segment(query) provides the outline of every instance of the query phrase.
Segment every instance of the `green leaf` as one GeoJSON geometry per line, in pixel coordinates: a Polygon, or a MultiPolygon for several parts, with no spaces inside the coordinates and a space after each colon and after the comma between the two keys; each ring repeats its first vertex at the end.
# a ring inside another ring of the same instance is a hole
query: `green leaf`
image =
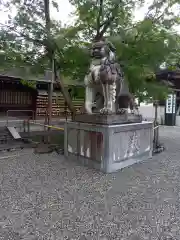
{"type": "MultiPolygon", "coordinates": [[[[74,24],[70,26],[62,28],[61,24],[55,20],[49,20],[50,30],[47,29],[47,24],[45,16],[45,5],[47,0],[25,0],[7,0],[8,5],[4,6],[4,10],[8,10],[15,6],[17,11],[15,17],[10,16],[7,24],[0,24],[0,32],[1,68],[22,67],[29,68],[31,73],[36,74],[44,73],[44,71],[51,67],[52,53],[54,53],[58,69],[67,79],[83,81],[84,77],[88,70],[90,62],[89,48],[91,43],[95,36],[102,34],[116,46],[116,53],[118,61],[123,64],[123,69],[125,76],[129,83],[131,91],[136,95],[143,96],[142,92],[147,92],[146,97],[152,98],[165,97],[168,89],[155,81],[154,73],[159,68],[162,63],[166,63],[168,68],[180,62],[180,36],[174,31],[173,26],[179,24],[179,16],[172,11],[174,5],[179,6],[179,2],[174,0],[173,1],[163,0],[154,1],[149,7],[144,19],[138,22],[134,22],[134,9],[147,4],[145,1],[125,0],[103,0],[101,5],[100,0],[95,1],[85,0],[69,0],[75,9],[74,13],[76,20],[74,24]]],[[[58,3],[54,0],[50,2],[58,10],[58,3]]]]}
{"type": "Polygon", "coordinates": [[[52,1],[52,5],[59,13],[59,7],[58,3],[54,0],[52,1]]]}

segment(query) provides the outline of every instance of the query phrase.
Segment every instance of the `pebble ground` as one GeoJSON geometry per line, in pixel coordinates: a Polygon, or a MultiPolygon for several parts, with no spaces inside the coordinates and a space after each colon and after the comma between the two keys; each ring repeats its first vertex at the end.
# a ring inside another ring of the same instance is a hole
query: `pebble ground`
{"type": "Polygon", "coordinates": [[[166,151],[153,157],[153,159],[132,166],[114,174],[105,175],[94,170],[79,166],[75,163],[64,160],[62,156],[54,153],[49,155],[36,155],[30,150],[25,150],[20,153],[16,152],[8,153],[12,158],[6,158],[7,153],[1,153],[0,158],[0,239],[3,240],[74,240],[145,240],[180,240],[180,128],[166,127],[161,127],[161,141],[166,145],[166,151]]]}

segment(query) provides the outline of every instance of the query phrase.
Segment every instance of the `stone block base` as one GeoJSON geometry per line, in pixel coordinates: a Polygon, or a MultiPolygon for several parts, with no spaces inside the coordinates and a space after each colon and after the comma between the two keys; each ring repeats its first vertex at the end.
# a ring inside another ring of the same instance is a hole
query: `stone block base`
{"type": "Polygon", "coordinates": [[[137,123],[143,122],[142,121],[142,116],[140,115],[130,114],[132,113],[124,114],[113,114],[105,115],[101,114],[97,113],[99,114],[80,114],[75,116],[75,122],[87,123],[94,124],[108,125],[117,124],[137,123]]]}
{"type": "Polygon", "coordinates": [[[153,130],[153,124],[150,122],[145,122],[128,124],[108,125],[98,125],[85,123],[73,122],[66,122],[65,127],[65,140],[64,144],[65,156],[72,159],[77,161],[83,165],[95,168],[106,173],[110,173],[131,165],[135,163],[140,162],[149,158],[152,156],[153,130]]]}

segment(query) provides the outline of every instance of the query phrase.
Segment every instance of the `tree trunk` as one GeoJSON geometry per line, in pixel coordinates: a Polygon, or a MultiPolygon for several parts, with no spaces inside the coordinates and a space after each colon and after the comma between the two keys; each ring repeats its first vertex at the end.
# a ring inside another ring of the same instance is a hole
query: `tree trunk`
{"type": "MultiPolygon", "coordinates": [[[[52,104],[53,86],[54,80],[58,83],[60,87],[64,98],[67,103],[68,107],[72,113],[72,119],[74,119],[75,113],[75,109],[72,103],[71,99],[69,95],[66,91],[63,83],[59,76],[57,74],[55,60],[54,56],[54,52],[50,46],[47,46],[47,51],[51,60],[52,66],[52,80],[49,87],[48,96],[48,116],[49,116],[48,120],[48,124],[51,125],[52,123],[52,104]]],[[[46,26],[48,42],[48,45],[51,40],[51,24],[50,17],[49,4],[49,0],[44,0],[45,14],[46,26]]]]}
{"type": "MultiPolygon", "coordinates": [[[[55,77],[54,74],[54,59],[52,59],[52,71],[51,82],[49,83],[48,96],[48,125],[52,125],[52,104],[53,90],[54,90],[53,87],[55,77]]],[[[50,130],[50,128],[47,129],[50,130]]]]}
{"type": "MultiPolygon", "coordinates": [[[[47,44],[46,49],[50,58],[51,63],[52,67],[52,71],[51,82],[49,85],[48,92],[48,125],[52,125],[52,101],[53,91],[54,73],[54,55],[53,51],[50,47],[49,44],[51,33],[51,28],[50,11],[50,5],[49,0],[44,0],[44,8],[45,16],[46,28],[47,40],[47,44]]],[[[50,130],[50,128],[47,129],[50,130]]]]}
{"type": "Polygon", "coordinates": [[[58,84],[60,88],[66,103],[67,103],[67,105],[72,114],[72,119],[73,121],[76,113],[76,112],[71,99],[69,94],[66,90],[64,86],[64,84],[58,73],[55,71],[55,76],[56,76],[55,80],[56,78],[56,83],[58,84]]]}

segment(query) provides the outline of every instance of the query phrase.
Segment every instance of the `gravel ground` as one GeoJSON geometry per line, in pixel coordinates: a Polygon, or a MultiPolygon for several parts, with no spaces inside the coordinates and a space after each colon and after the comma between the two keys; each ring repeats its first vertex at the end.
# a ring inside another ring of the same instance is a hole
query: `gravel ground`
{"type": "Polygon", "coordinates": [[[31,150],[0,154],[0,239],[7,240],[61,240],[65,239],[76,240],[111,240],[115,239],[124,240],[171,240],[180,239],[180,137],[180,128],[173,128],[163,127],[161,130],[161,141],[166,145],[166,151],[160,154],[155,156],[150,160],[125,169],[117,173],[106,175],[91,169],[88,169],[71,162],[65,161],[63,157],[54,153],[49,155],[34,155],[31,150]],[[11,158],[7,159],[6,154],[13,155],[11,158]]]}

